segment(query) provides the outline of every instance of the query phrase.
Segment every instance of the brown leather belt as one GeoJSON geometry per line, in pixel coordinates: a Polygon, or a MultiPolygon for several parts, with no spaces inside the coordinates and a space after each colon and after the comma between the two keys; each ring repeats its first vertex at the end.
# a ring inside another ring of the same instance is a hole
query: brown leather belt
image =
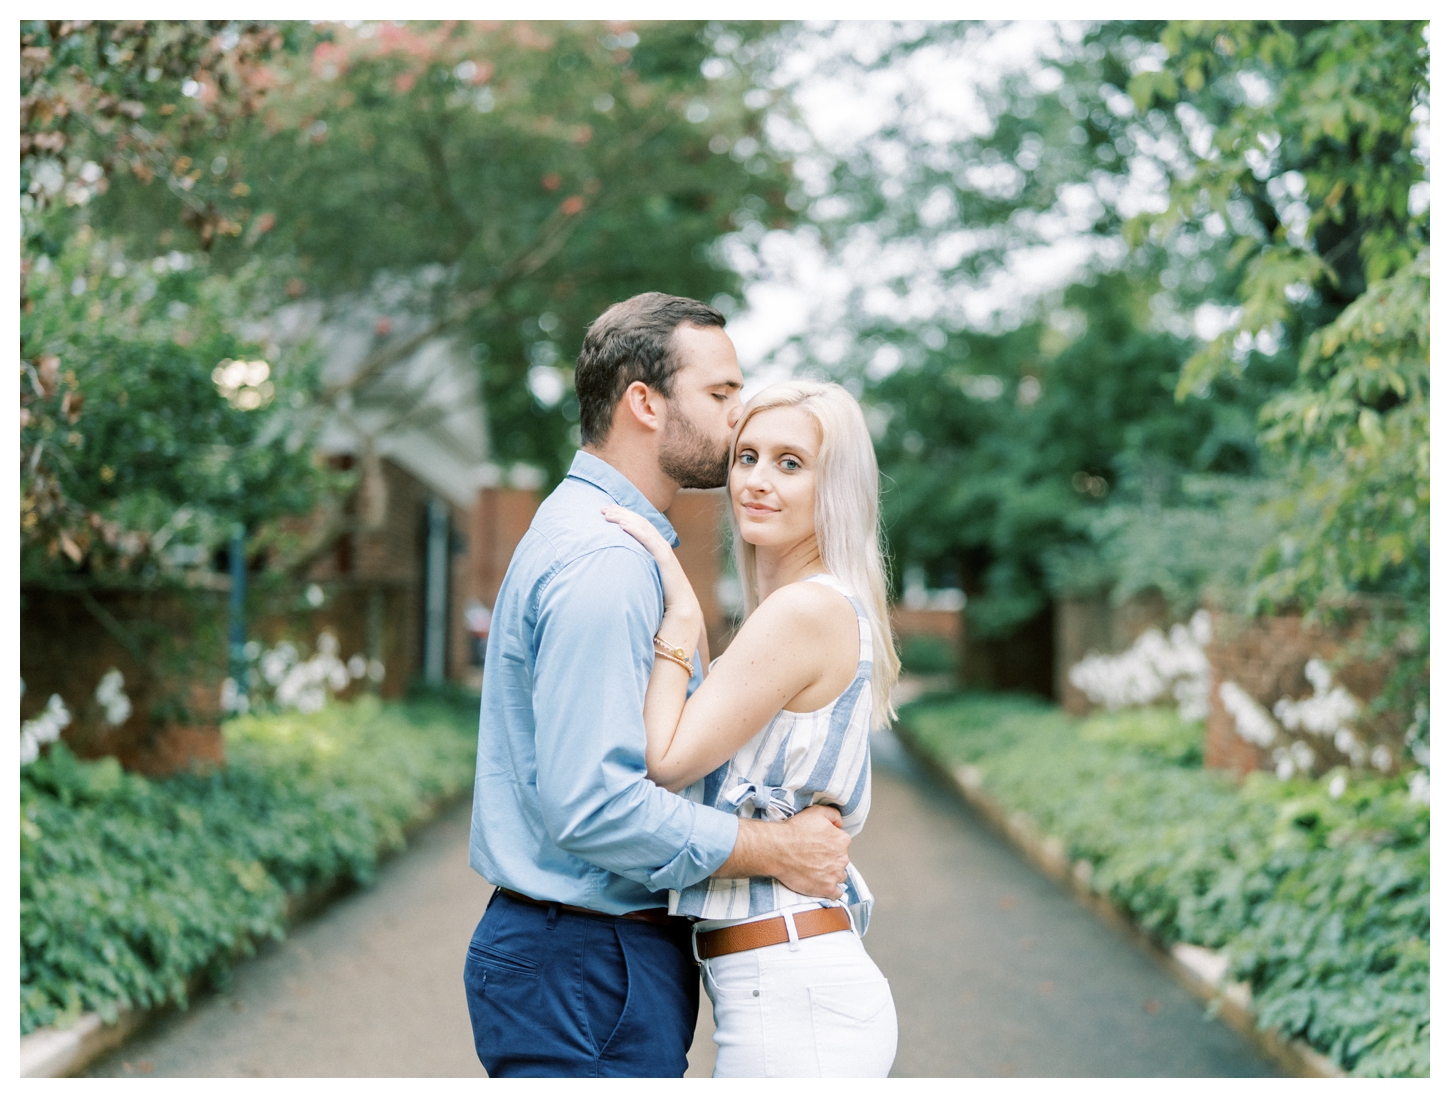
{"type": "Polygon", "coordinates": [[[682,917],[669,915],[666,908],[647,909],[617,914],[611,914],[573,905],[536,899],[509,889],[500,887],[496,890],[511,899],[531,905],[546,907],[557,907],[560,911],[606,919],[624,919],[671,927],[678,927],[687,923],[682,917]]]}
{"type": "MultiPolygon", "coordinates": [[[[790,940],[784,915],[774,918],[739,924],[694,934],[696,957],[703,960],[743,951],[784,943],[790,940]]],[[[843,907],[827,907],[794,914],[794,920],[798,939],[851,929],[851,918],[843,907]]]]}

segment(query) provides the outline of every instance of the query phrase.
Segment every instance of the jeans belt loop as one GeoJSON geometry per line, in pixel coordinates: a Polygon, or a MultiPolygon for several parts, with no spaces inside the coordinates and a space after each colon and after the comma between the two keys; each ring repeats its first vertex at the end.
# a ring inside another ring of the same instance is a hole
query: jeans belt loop
{"type": "Polygon", "coordinates": [[[788,911],[782,913],[785,921],[785,925],[788,936],[790,952],[798,951],[800,947],[800,941],[793,913],[788,911]]]}

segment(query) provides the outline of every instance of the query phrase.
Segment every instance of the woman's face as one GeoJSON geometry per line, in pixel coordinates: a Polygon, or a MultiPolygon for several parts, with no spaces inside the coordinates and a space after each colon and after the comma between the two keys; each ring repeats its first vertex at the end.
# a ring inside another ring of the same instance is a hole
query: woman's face
{"type": "Polygon", "coordinates": [[[729,488],[734,514],[744,541],[757,546],[789,546],[815,537],[815,486],[821,438],[815,419],[797,407],[769,408],[751,416],[738,438],[729,476],[729,488]]]}

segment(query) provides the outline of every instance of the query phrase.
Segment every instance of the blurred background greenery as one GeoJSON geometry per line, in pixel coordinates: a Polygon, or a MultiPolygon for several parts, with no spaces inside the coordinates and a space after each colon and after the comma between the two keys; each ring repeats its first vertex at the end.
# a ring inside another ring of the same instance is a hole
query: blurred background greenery
{"type": "Polygon", "coordinates": [[[1043,618],[1054,598],[1108,590],[1116,601],[1157,589],[1179,616],[1204,600],[1235,610],[1294,608],[1326,615],[1367,594],[1404,606],[1391,639],[1407,657],[1396,690],[1423,700],[1428,688],[1428,47],[1422,22],[995,24],[50,22],[22,26],[22,575],[30,582],[158,581],[217,553],[239,520],[265,569],[290,566],[282,518],[358,490],[359,473],[320,468],[309,451],[325,415],[346,412],[354,389],[440,335],[456,339],[479,369],[490,460],[540,469],[545,489],[562,475],[578,438],[570,366],[586,324],[610,302],[655,287],[712,301],[749,327],[786,253],[812,254],[827,277],[798,289],[831,303],[754,342],[751,373],[813,372],[841,379],[862,397],[877,436],[897,583],[908,566],[968,595],[975,634],[1000,638],[1043,618]],[[363,298],[381,315],[354,382],[323,384],[317,347],[258,344],[256,322],[299,300],[335,310],[363,298]],[[832,141],[822,96],[838,95],[837,116],[874,96],[876,113],[832,141]],[[219,362],[267,361],[267,376],[216,381],[219,362]]]}

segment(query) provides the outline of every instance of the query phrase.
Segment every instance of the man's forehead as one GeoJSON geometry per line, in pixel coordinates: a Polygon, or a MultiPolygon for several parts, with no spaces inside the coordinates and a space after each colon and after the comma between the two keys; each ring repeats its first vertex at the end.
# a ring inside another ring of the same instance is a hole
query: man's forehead
{"type": "Polygon", "coordinates": [[[723,329],[715,327],[704,328],[682,323],[674,332],[675,351],[682,373],[689,372],[692,380],[707,387],[727,387],[733,390],[744,386],[733,343],[723,329]]]}

